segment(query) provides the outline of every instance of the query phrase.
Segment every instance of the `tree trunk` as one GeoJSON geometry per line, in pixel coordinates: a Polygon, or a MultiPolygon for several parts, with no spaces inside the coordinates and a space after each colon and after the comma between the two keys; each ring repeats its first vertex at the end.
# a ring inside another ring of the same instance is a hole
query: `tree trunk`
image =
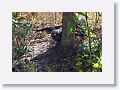
{"type": "Polygon", "coordinates": [[[75,14],[70,12],[65,12],[63,13],[62,24],[62,34],[61,45],[64,46],[68,46],[72,45],[73,41],[73,37],[72,39],[73,35],[72,34],[68,35],[67,36],[67,32],[65,31],[67,31],[67,27],[68,23],[73,16],[75,14]]]}
{"type": "Polygon", "coordinates": [[[62,25],[62,32],[61,45],[65,50],[63,51],[68,52],[74,51],[73,50],[75,47],[74,48],[75,44],[75,36],[74,38],[75,34],[74,36],[75,27],[73,27],[72,32],[72,33],[68,35],[67,32],[68,28],[68,24],[71,20],[72,18],[73,20],[74,14],[73,12],[63,12],[62,25]]]}

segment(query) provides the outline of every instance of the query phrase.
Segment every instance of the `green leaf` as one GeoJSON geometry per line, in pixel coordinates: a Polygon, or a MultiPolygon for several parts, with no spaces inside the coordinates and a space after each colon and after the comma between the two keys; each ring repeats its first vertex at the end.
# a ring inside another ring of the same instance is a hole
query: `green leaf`
{"type": "Polygon", "coordinates": [[[93,63],[93,67],[98,68],[99,66],[98,62],[97,64],[96,62],[94,65],[93,63]]]}
{"type": "Polygon", "coordinates": [[[78,14],[86,17],[86,13],[80,12],[78,12],[78,14]]]}
{"type": "Polygon", "coordinates": [[[84,27],[82,25],[78,25],[79,29],[84,30],[84,27]]]}

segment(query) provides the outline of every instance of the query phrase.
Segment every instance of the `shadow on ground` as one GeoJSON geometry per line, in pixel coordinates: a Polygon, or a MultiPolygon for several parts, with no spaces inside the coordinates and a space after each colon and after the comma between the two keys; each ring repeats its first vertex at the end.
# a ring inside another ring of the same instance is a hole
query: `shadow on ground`
{"type": "Polygon", "coordinates": [[[67,56],[64,52],[63,48],[60,47],[60,44],[57,43],[56,45],[48,49],[45,53],[41,54],[39,54],[31,60],[34,61],[37,65],[37,67],[38,71],[37,69],[38,72],[42,71],[47,72],[64,72],[71,71],[75,71],[73,67],[72,66],[74,65],[71,65],[75,62],[73,62],[74,60],[73,59],[75,58],[67,57],[67,56]]]}

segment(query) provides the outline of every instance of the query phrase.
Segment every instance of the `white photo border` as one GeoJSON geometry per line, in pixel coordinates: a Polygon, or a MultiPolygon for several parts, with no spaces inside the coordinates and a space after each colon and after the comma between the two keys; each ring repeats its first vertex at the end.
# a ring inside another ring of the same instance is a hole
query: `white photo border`
{"type": "Polygon", "coordinates": [[[113,0],[92,0],[88,1],[84,0],[38,0],[12,0],[1,0],[0,6],[0,13],[1,11],[0,18],[0,43],[1,47],[0,52],[1,57],[0,58],[0,74],[1,72],[0,79],[0,83],[7,84],[114,84],[114,5],[113,0]],[[102,72],[12,72],[12,12],[102,12],[102,72]]]}

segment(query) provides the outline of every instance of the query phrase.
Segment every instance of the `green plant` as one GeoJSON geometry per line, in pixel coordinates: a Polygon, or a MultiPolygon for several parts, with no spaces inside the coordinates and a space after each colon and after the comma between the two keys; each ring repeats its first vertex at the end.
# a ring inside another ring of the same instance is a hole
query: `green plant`
{"type": "Polygon", "coordinates": [[[34,63],[31,62],[33,61],[27,60],[28,59],[23,57],[23,56],[27,54],[29,52],[27,48],[29,36],[29,31],[31,27],[32,26],[30,21],[25,19],[26,18],[21,17],[19,12],[13,12],[12,15],[12,52],[13,68],[17,69],[15,70],[18,71],[35,71],[35,69],[32,69],[35,67],[34,63]],[[27,64],[26,62],[27,61],[27,64]]]}
{"type": "Polygon", "coordinates": [[[89,13],[85,12],[87,13],[77,13],[76,18],[80,16],[81,15],[85,17],[85,23],[83,24],[79,24],[78,22],[78,26],[80,30],[81,30],[81,29],[85,31],[86,37],[85,35],[84,42],[82,43],[80,43],[79,48],[79,53],[77,55],[75,61],[76,59],[76,62],[74,67],[77,71],[88,72],[101,72],[102,70],[102,44],[100,39],[100,42],[97,38],[97,32],[92,28],[94,27],[90,26],[88,22],[89,16],[87,14],[89,13]]]}

